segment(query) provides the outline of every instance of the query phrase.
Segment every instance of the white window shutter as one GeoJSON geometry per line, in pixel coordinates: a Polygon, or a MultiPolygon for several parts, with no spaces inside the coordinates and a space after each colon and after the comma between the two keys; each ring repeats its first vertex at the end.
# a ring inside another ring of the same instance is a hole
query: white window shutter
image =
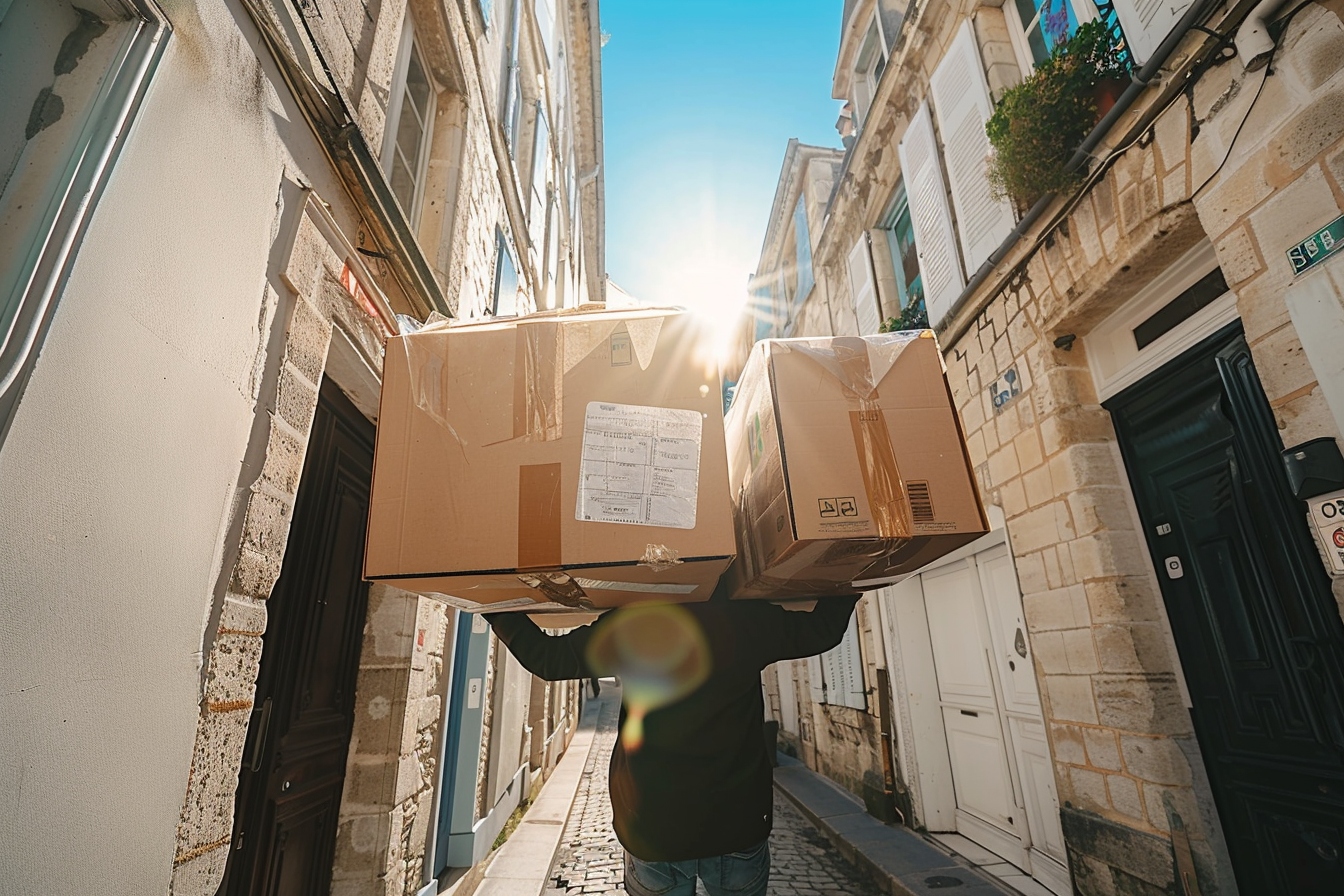
{"type": "Polygon", "coordinates": [[[1189,2],[1163,2],[1159,0],[1114,0],[1113,6],[1120,21],[1129,49],[1137,64],[1141,65],[1149,60],[1160,43],[1171,31],[1189,7],[1189,2]]]}
{"type": "Polygon", "coordinates": [[[870,335],[879,332],[881,322],[878,306],[867,234],[863,233],[849,253],[847,267],[850,292],[853,299],[859,335],[870,335]]]}
{"type": "Polygon", "coordinates": [[[821,704],[825,702],[825,692],[823,688],[823,667],[821,657],[815,655],[808,658],[808,672],[810,696],[812,703],[821,704]]]}
{"type": "Polygon", "coordinates": [[[942,322],[966,283],[958,254],[928,103],[921,103],[898,146],[898,150],[910,209],[929,323],[935,327],[942,322]]]}
{"type": "Polygon", "coordinates": [[[851,616],[850,625],[843,643],[845,661],[848,665],[847,684],[845,696],[845,705],[861,710],[866,709],[866,693],[863,669],[862,653],[859,638],[857,618],[856,614],[851,616]]]}
{"type": "Polygon", "coordinates": [[[1014,215],[1009,201],[993,199],[987,176],[987,160],[992,150],[984,127],[993,109],[971,20],[966,20],[930,79],[930,91],[942,141],[966,272],[974,272],[1014,228],[1014,215]]]}

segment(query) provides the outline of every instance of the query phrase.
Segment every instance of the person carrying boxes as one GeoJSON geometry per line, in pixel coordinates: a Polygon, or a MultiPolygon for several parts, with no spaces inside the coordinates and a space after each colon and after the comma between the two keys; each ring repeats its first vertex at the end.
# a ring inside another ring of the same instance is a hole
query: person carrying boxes
{"type": "Polygon", "coordinates": [[[547,635],[524,613],[485,614],[497,636],[529,672],[548,681],[618,676],[623,688],[620,728],[611,761],[609,782],[615,833],[626,851],[625,887],[633,896],[694,896],[697,877],[712,896],[765,896],[770,870],[768,839],[773,824],[772,763],[765,746],[761,671],[774,662],[813,656],[839,645],[859,596],[854,594],[823,597],[810,612],[789,611],[769,602],[716,600],[691,604],[638,604],[610,611],[595,622],[560,635],[547,635]]]}

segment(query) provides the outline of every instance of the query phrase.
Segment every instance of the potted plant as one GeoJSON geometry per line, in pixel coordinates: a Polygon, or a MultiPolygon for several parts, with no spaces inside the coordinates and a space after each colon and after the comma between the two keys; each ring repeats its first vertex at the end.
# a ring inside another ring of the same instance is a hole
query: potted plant
{"type": "Polygon", "coordinates": [[[987,175],[996,197],[1007,197],[1024,209],[1046,194],[1065,190],[1079,183],[1081,173],[1065,171],[1066,162],[1114,101],[1128,79],[1128,72],[1113,43],[1109,29],[1101,20],[1081,24],[1072,37],[1055,45],[1050,56],[1025,80],[1005,92],[985,128],[994,150],[987,175]]]}
{"type": "Polygon", "coordinates": [[[928,328],[928,319],[924,301],[921,296],[914,299],[903,308],[900,317],[890,317],[880,325],[879,332],[884,333],[924,329],[928,328]]]}

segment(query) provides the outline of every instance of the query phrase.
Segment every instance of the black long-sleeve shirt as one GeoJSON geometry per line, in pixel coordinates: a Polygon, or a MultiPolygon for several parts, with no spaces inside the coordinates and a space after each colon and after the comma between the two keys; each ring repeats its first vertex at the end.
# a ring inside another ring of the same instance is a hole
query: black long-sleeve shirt
{"type": "MultiPolygon", "coordinates": [[[[772,772],[763,737],[764,710],[759,672],[775,661],[808,657],[835,647],[841,641],[857,599],[857,595],[822,599],[812,612],[789,611],[761,601],[722,601],[682,605],[705,633],[711,664],[707,679],[683,699],[648,713],[643,722],[644,741],[637,750],[629,750],[619,734],[609,768],[615,832],[627,851],[646,861],[676,861],[709,857],[744,850],[767,838],[772,827],[772,772]]],[[[593,669],[586,657],[588,642],[622,612],[616,609],[594,623],[559,636],[547,635],[522,613],[489,614],[486,618],[520,663],[532,673],[546,680],[591,678],[607,671],[593,669]]],[[[627,708],[621,707],[621,728],[625,727],[627,708]]]]}

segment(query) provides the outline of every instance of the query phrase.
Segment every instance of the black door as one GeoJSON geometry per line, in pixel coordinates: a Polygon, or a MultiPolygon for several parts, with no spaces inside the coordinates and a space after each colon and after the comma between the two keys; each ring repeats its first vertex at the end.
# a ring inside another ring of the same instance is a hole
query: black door
{"type": "Polygon", "coordinates": [[[1249,896],[1296,896],[1344,892],[1344,628],[1305,519],[1305,506],[1291,498],[1278,456],[1281,444],[1239,324],[1235,323],[1109,402],[1193,702],[1193,719],[1242,894],[1249,896]]]}
{"type": "Polygon", "coordinates": [[[251,725],[239,781],[232,849],[221,893],[241,896],[325,896],[329,893],[339,808],[353,718],[355,682],[367,601],[367,587],[361,576],[371,475],[374,428],[330,381],[323,381],[281,574],[269,603],[269,617],[251,725]]]}

